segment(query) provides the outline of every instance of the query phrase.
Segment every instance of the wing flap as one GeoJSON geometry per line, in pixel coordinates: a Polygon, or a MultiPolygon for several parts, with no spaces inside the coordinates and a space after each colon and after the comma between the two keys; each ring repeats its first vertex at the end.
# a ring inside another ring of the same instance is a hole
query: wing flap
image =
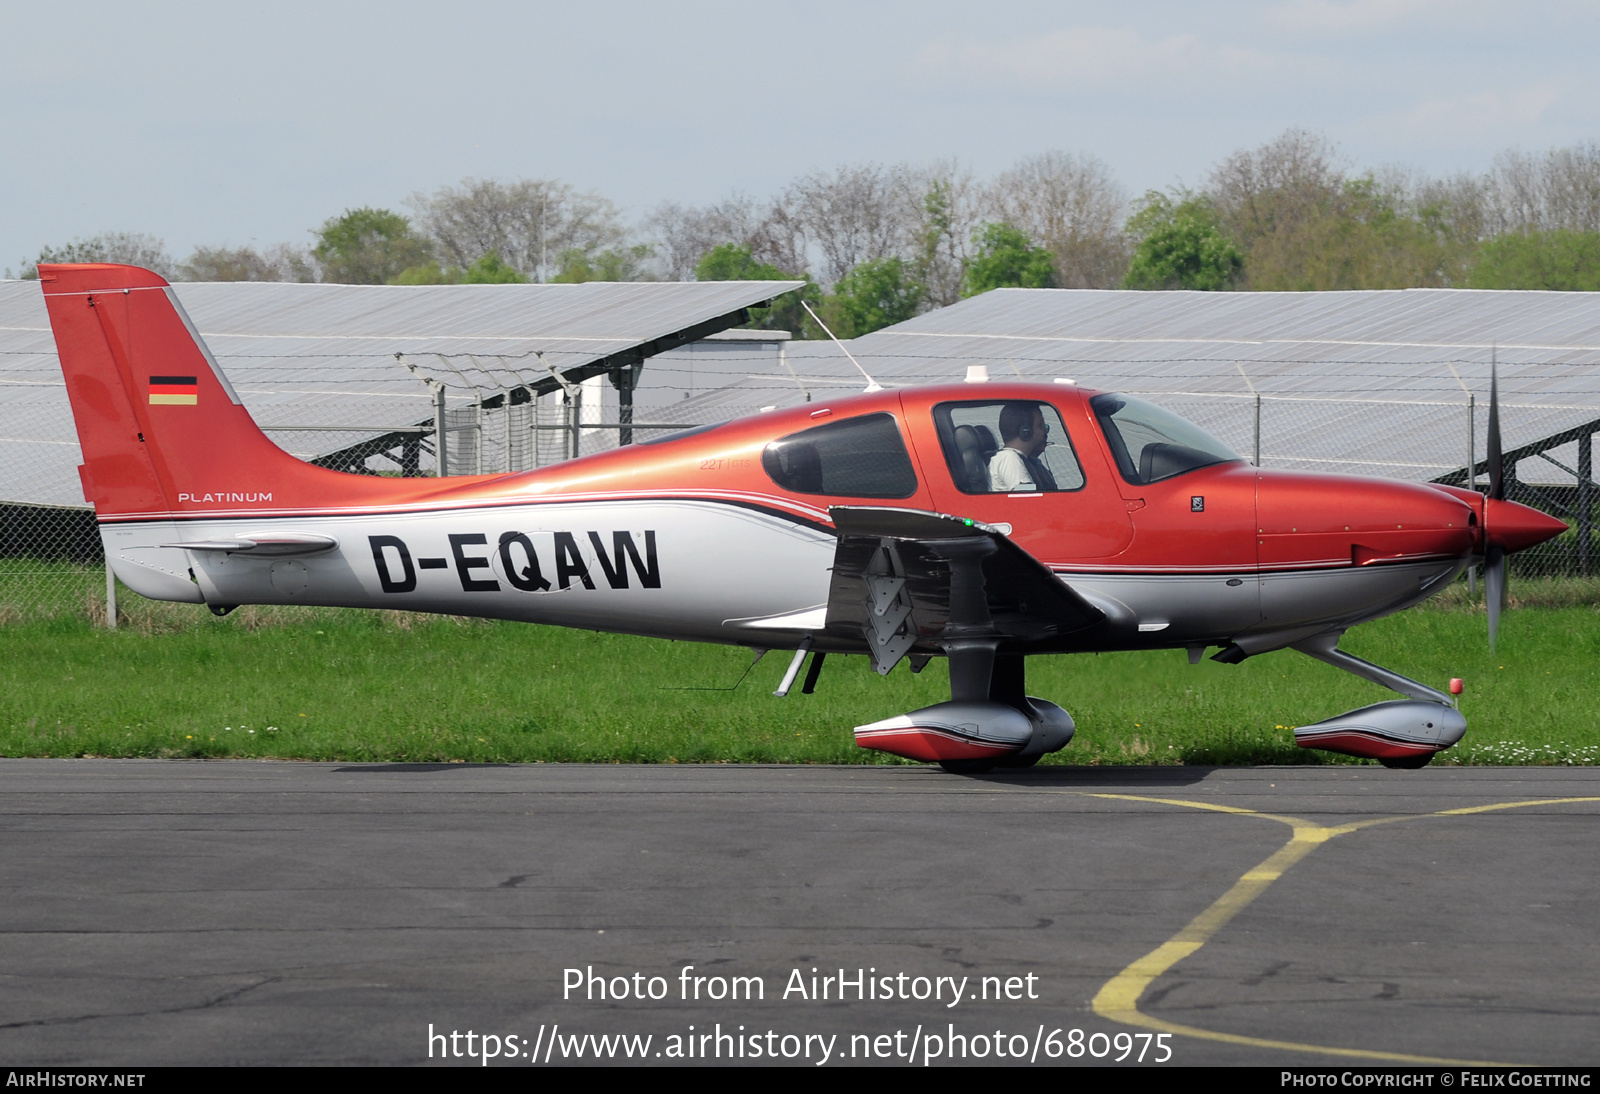
{"type": "Polygon", "coordinates": [[[1007,648],[1025,648],[1104,623],[1106,615],[995,528],[974,520],[918,510],[854,506],[829,509],[839,534],[827,611],[827,629],[838,635],[860,635],[882,674],[915,648],[930,653],[949,641],[992,638],[1007,648]],[[960,576],[963,572],[982,578],[976,581],[960,576]]]}

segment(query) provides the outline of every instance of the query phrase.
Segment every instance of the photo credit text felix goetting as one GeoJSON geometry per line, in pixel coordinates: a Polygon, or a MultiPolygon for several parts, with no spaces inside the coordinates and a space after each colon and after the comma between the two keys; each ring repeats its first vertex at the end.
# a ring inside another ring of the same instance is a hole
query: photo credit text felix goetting
{"type": "Polygon", "coordinates": [[[523,1028],[475,1029],[429,1023],[426,1059],[477,1063],[567,1064],[585,1062],[793,1063],[817,1066],[845,1062],[890,1062],[928,1066],[940,1063],[1164,1063],[1173,1059],[1171,1034],[1088,1028],[1038,1020],[1044,1007],[1041,978],[1027,969],[1004,975],[941,974],[862,968],[795,967],[778,974],[708,972],[687,964],[666,975],[638,971],[608,975],[589,966],[561,970],[559,1020],[538,1021],[523,1028]],[[817,1004],[829,1005],[832,1029],[817,1030],[817,1004]],[[695,1018],[673,1025],[670,1010],[693,1007],[695,1018]],[[626,1013],[638,1017],[638,1029],[618,1030],[614,1024],[626,1013]],[[852,1028],[839,1029],[837,1007],[848,1004],[852,1028]],[[605,1005],[603,1031],[600,1013],[587,1007],[605,1005]],[[881,1012],[888,1005],[896,1008],[894,1018],[881,1012]]]}

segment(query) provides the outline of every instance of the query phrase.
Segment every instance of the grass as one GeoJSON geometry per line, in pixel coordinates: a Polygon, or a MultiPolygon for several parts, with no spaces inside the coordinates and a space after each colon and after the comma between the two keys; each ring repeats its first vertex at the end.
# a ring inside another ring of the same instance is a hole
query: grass
{"type": "MultiPolygon", "coordinates": [[[[105,603],[105,573],[103,565],[88,565],[66,562],[49,562],[26,558],[0,557],[0,627],[22,622],[50,618],[73,618],[103,620],[105,603]]],[[[128,599],[139,599],[129,592],[128,599]]]]}
{"type": "MultiPolygon", "coordinates": [[[[830,657],[816,696],[771,697],[789,657],[775,652],[751,669],[748,651],[523,625],[332,609],[244,608],[219,621],[197,606],[158,604],[126,593],[116,632],[89,622],[102,603],[79,587],[76,611],[0,627],[0,756],[262,757],[335,760],[433,761],[895,763],[899,760],[855,748],[852,726],[948,698],[947,677],[938,659],[920,677],[902,667],[880,680],[862,657],[830,657]]],[[[1189,664],[1181,651],[1031,658],[1028,690],[1065,705],[1080,725],[1075,742],[1044,762],[1080,764],[1352,763],[1294,746],[1291,728],[1394,695],[1292,651],[1263,655],[1236,666],[1189,664]]],[[[1453,591],[1423,607],[1355,629],[1343,645],[1352,652],[1433,684],[1464,677],[1468,738],[1435,763],[1591,764],[1600,760],[1600,715],[1593,704],[1600,647],[1600,584],[1573,579],[1538,588],[1524,582],[1516,596],[1546,606],[1514,608],[1503,619],[1498,655],[1489,653],[1482,613],[1453,591]]]]}

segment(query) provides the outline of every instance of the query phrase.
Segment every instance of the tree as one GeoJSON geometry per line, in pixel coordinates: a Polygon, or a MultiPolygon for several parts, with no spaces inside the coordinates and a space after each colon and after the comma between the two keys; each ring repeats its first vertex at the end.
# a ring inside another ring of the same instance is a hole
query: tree
{"type": "Polygon", "coordinates": [[[1055,258],[1046,248],[1035,246],[1024,232],[1007,223],[989,223],[976,234],[977,253],[968,264],[962,291],[962,297],[971,297],[995,288],[1008,287],[1043,288],[1055,287],[1055,258]]]}
{"type": "Polygon", "coordinates": [[[527,283],[530,278],[504,262],[492,250],[464,268],[453,266],[442,266],[436,259],[408,268],[389,283],[398,285],[485,284],[527,283]]]}
{"type": "Polygon", "coordinates": [[[1499,154],[1485,180],[1488,227],[1493,235],[1555,230],[1600,231],[1600,143],[1592,141],[1569,148],[1552,150],[1542,155],[1532,155],[1513,150],[1499,154]]]}
{"type": "Polygon", "coordinates": [[[994,219],[1013,226],[1052,254],[1055,262],[1055,285],[1068,288],[1114,288],[1127,270],[1128,252],[1122,229],[1127,204],[1125,192],[1104,163],[1093,156],[1055,151],[1027,158],[997,178],[992,190],[991,211],[994,219]]]}
{"type": "Polygon", "coordinates": [[[176,276],[173,263],[162,240],[144,233],[107,232],[82,240],[76,240],[60,248],[44,247],[35,261],[24,263],[22,279],[36,279],[38,264],[77,263],[110,263],[140,266],[171,280],[176,276]]]}
{"type": "Polygon", "coordinates": [[[1471,270],[1477,259],[1480,242],[1485,238],[1489,213],[1486,178],[1463,173],[1449,179],[1418,178],[1407,187],[1409,207],[1428,237],[1432,239],[1437,251],[1438,278],[1429,283],[1447,287],[1468,285],[1471,270]]]}
{"type": "Polygon", "coordinates": [[[460,282],[461,270],[457,267],[444,267],[435,259],[428,262],[405,269],[390,282],[396,285],[422,285],[455,284],[460,282]]]}
{"type": "Polygon", "coordinates": [[[1544,196],[1546,211],[1546,228],[1600,233],[1600,143],[1591,141],[1571,148],[1554,150],[1546,156],[1544,196]]]}
{"type": "Polygon", "coordinates": [[[177,269],[178,278],[187,281],[216,282],[258,281],[263,282],[315,282],[319,271],[311,255],[303,249],[284,243],[260,252],[251,247],[198,247],[177,269]]]}
{"type": "Polygon", "coordinates": [[[1334,161],[1334,150],[1323,136],[1305,130],[1291,129],[1257,149],[1236,151],[1212,172],[1209,193],[1228,232],[1248,251],[1261,237],[1270,236],[1313,214],[1336,194],[1345,177],[1334,161]]]}
{"type": "Polygon", "coordinates": [[[183,280],[209,282],[272,281],[277,279],[261,255],[250,247],[231,248],[223,247],[198,247],[178,269],[183,280]]]}
{"type": "Polygon", "coordinates": [[[1291,129],[1257,149],[1236,151],[1211,173],[1209,197],[1217,213],[1220,228],[1244,254],[1249,272],[1246,288],[1286,289],[1311,287],[1304,268],[1318,245],[1308,238],[1317,231],[1316,222],[1330,219],[1345,181],[1343,171],[1335,164],[1333,150],[1324,137],[1305,130],[1291,129]]]}
{"type": "Polygon", "coordinates": [[[802,280],[805,284],[801,289],[778,296],[769,308],[749,308],[751,319],[743,326],[748,329],[788,330],[797,337],[826,337],[810,320],[801,303],[802,299],[816,307],[821,303],[820,289],[808,274],[790,274],[769,263],[760,262],[753,255],[751,246],[747,244],[725,243],[712,248],[698,263],[695,273],[697,281],[729,281],[802,280]]]}
{"type": "Polygon", "coordinates": [[[907,263],[898,257],[888,257],[862,263],[837,282],[834,293],[826,299],[824,309],[833,333],[841,339],[854,338],[909,319],[918,314],[926,290],[914,277],[907,263]]]}
{"type": "Polygon", "coordinates": [[[653,253],[649,244],[638,244],[633,246],[610,248],[591,254],[576,249],[570,250],[561,256],[560,272],[550,280],[556,283],[581,283],[590,281],[625,282],[656,280],[644,267],[653,253]]]}
{"type": "Polygon", "coordinates": [[[1222,231],[1215,210],[1204,196],[1189,195],[1177,203],[1157,191],[1148,192],[1126,226],[1129,236],[1138,241],[1123,286],[1132,289],[1183,289],[1213,291],[1233,288],[1245,264],[1243,256],[1222,231]]]}
{"type": "Polygon", "coordinates": [[[729,242],[715,246],[701,258],[695,269],[695,280],[700,281],[761,280],[785,280],[791,277],[772,264],[758,261],[754,256],[750,245],[729,242]]]}
{"type": "Polygon", "coordinates": [[[1476,242],[1469,237],[1481,220],[1471,187],[1454,184],[1419,187],[1392,173],[1351,176],[1334,159],[1332,148],[1320,135],[1291,129],[1257,150],[1236,152],[1213,173],[1209,197],[1224,233],[1245,256],[1243,287],[1254,290],[1287,291],[1374,289],[1461,284],[1476,242]]]}
{"type": "Polygon", "coordinates": [[[922,193],[920,215],[911,232],[915,241],[914,267],[916,279],[926,288],[924,307],[944,307],[960,299],[965,274],[988,195],[969,170],[953,160],[932,165],[917,175],[922,193]]]}
{"type": "Polygon", "coordinates": [[[413,233],[408,219],[388,210],[364,207],[327,220],[317,234],[318,242],[312,253],[323,266],[325,281],[355,284],[384,284],[396,279],[408,268],[423,264],[429,257],[427,243],[413,233]]]}
{"type": "Polygon", "coordinates": [[[527,283],[529,278],[513,267],[504,263],[496,252],[491,251],[477,259],[463,271],[460,280],[464,284],[498,284],[527,283]]]}
{"type": "Polygon", "coordinates": [[[523,179],[508,183],[468,178],[457,187],[443,187],[431,195],[414,195],[410,202],[423,233],[430,239],[442,259],[465,269],[490,251],[533,280],[550,281],[553,269],[569,252],[578,251],[587,259],[606,248],[619,244],[624,236],[616,208],[608,199],[591,192],[580,193],[559,180],[523,179]]]}
{"type": "Polygon", "coordinates": [[[794,232],[821,252],[824,283],[835,283],[862,264],[903,254],[911,242],[910,231],[921,196],[914,188],[908,168],[866,164],[840,167],[830,175],[818,172],[801,177],[788,188],[775,211],[774,219],[791,227],[794,232]]]}
{"type": "Polygon", "coordinates": [[[803,247],[785,218],[772,206],[762,209],[746,196],[735,194],[720,203],[704,207],[685,207],[673,202],[662,203],[646,219],[644,226],[653,241],[653,256],[664,279],[675,281],[696,280],[698,263],[715,247],[731,242],[749,247],[756,260],[785,270],[805,267],[798,257],[803,247]]]}
{"type": "Polygon", "coordinates": [[[1600,232],[1561,229],[1508,234],[1483,244],[1480,258],[1472,272],[1470,282],[1471,288],[1579,291],[1600,291],[1600,232]]]}

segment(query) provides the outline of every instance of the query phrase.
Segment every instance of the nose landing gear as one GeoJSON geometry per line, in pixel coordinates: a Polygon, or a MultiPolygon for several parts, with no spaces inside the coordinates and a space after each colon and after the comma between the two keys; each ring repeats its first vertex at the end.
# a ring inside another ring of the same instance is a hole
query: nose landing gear
{"type": "Polygon", "coordinates": [[[1367,706],[1293,731],[1299,746],[1374,759],[1389,768],[1416,769],[1426,766],[1436,753],[1455,745],[1466,732],[1466,722],[1449,695],[1336,648],[1342,631],[1322,634],[1295,644],[1292,648],[1411,698],[1367,706]]]}

